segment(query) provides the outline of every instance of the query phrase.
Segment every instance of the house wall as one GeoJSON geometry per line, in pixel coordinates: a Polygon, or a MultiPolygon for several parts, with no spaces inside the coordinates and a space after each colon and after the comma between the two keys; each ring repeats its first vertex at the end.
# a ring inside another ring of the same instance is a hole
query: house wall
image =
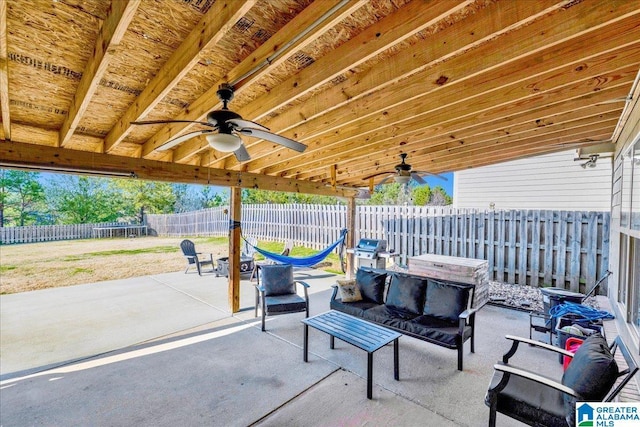
{"type": "Polygon", "coordinates": [[[454,206],[460,208],[501,209],[540,209],[596,211],[609,211],[611,202],[611,179],[612,175],[611,158],[599,158],[594,168],[583,168],[579,166],[586,161],[574,161],[575,149],[477,168],[454,173],[454,206]]]}
{"type": "Polygon", "coordinates": [[[613,178],[611,216],[610,255],[609,270],[613,273],[609,281],[609,298],[615,313],[618,329],[628,344],[634,349],[635,354],[640,354],[640,317],[638,312],[640,308],[640,104],[637,94],[632,97],[634,103],[628,116],[624,118],[624,126],[617,141],[613,167],[613,178]]]}

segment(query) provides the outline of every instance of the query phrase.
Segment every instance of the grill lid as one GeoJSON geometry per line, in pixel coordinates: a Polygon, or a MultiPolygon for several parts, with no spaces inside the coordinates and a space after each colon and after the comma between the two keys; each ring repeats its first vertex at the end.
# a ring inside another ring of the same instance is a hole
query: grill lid
{"type": "Polygon", "coordinates": [[[378,256],[379,252],[385,252],[387,244],[386,240],[360,239],[355,249],[355,253],[357,257],[366,258],[370,259],[378,256]]]}

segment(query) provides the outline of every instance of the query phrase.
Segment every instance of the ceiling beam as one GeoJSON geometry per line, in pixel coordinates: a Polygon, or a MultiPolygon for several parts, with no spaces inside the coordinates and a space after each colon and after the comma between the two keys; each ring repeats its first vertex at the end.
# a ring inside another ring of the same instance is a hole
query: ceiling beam
{"type": "MultiPolygon", "coordinates": [[[[426,172],[439,173],[448,171],[438,160],[462,147],[490,147],[494,145],[501,145],[507,148],[510,143],[525,138],[533,137],[544,138],[548,134],[560,130],[584,126],[599,120],[608,119],[618,119],[621,110],[619,106],[609,105],[605,106],[573,110],[568,110],[561,114],[552,117],[539,119],[530,118],[529,120],[507,126],[500,126],[504,122],[494,122],[491,132],[481,132],[470,134],[462,138],[454,140],[445,135],[437,139],[428,138],[422,141],[418,141],[410,147],[401,146],[385,155],[386,159],[378,157],[379,161],[388,160],[381,165],[371,162],[370,158],[363,158],[343,163],[340,169],[340,178],[368,176],[383,171],[393,171],[392,167],[386,165],[398,162],[398,155],[402,152],[409,153],[408,161],[417,171],[420,163],[435,160],[435,164],[430,164],[431,168],[436,167],[436,169],[427,169],[426,172]]],[[[313,172],[297,176],[298,179],[307,179],[312,177],[313,172]]],[[[565,109],[571,104],[565,104],[565,109]]]]}
{"type": "Polygon", "coordinates": [[[73,135],[84,113],[89,106],[93,96],[97,89],[100,81],[107,70],[111,60],[115,56],[116,51],[140,4],[141,0],[112,0],[108,14],[101,28],[95,43],[93,53],[86,66],[79,84],[60,130],[59,145],[64,147],[73,135]]]}
{"type": "MultiPolygon", "coordinates": [[[[466,158],[457,158],[447,162],[447,166],[456,170],[460,170],[490,165],[553,152],[566,151],[567,149],[561,147],[564,145],[573,144],[576,140],[576,135],[571,135],[554,139],[546,142],[546,144],[540,144],[538,140],[520,146],[517,152],[505,154],[498,146],[484,152],[476,153],[466,158]]],[[[587,146],[590,141],[597,144],[601,140],[609,138],[611,134],[610,127],[599,132],[589,131],[588,135],[583,135],[578,140],[583,139],[587,146]]]]}
{"type": "MultiPolygon", "coordinates": [[[[282,176],[290,176],[301,170],[308,172],[323,169],[324,164],[343,162],[347,159],[363,159],[386,149],[401,149],[407,152],[421,147],[426,137],[433,138],[446,136],[452,144],[462,139],[459,126],[468,126],[468,122],[486,125],[495,120],[526,114],[532,110],[544,115],[544,110],[552,107],[561,98],[584,102],[592,93],[598,100],[605,100],[596,93],[617,88],[611,99],[627,88],[640,60],[640,42],[633,48],[624,48],[619,51],[586,60],[582,59],[573,64],[565,64],[562,69],[555,69],[543,74],[537,74],[536,57],[532,58],[531,67],[524,67],[517,73],[523,76],[530,74],[531,78],[522,80],[497,72],[501,79],[494,79],[497,84],[506,84],[496,91],[488,78],[469,81],[453,90],[446,90],[404,109],[390,109],[382,122],[375,117],[344,129],[340,134],[340,141],[336,144],[329,137],[319,138],[316,142],[323,148],[315,150],[316,155],[311,158],[287,160],[264,169],[263,173],[276,173],[282,176]],[[585,67],[578,80],[575,70],[577,64],[585,67]],[[627,66],[622,70],[610,70],[616,66],[627,66]],[[339,143],[340,151],[335,149],[339,143]]],[[[553,65],[553,59],[549,58],[547,65],[553,65]]]]}
{"type": "MultiPolygon", "coordinates": [[[[391,48],[468,6],[471,2],[465,1],[435,2],[427,4],[423,2],[411,2],[381,20],[344,44],[335,49],[331,55],[326,55],[298,73],[280,84],[269,92],[238,110],[241,115],[257,120],[263,118],[295,100],[300,99],[329,82],[346,74],[352,74],[353,70],[378,54],[391,48]]],[[[254,141],[249,144],[253,158],[258,158],[268,153],[281,152],[280,157],[286,149],[268,142],[254,141]]],[[[223,166],[228,169],[241,167],[234,157],[226,157],[216,161],[216,166],[223,166]]],[[[295,123],[307,120],[307,116],[300,114],[297,106],[293,111],[295,123]]],[[[268,125],[267,127],[281,131],[287,127],[268,125]]],[[[333,99],[334,104],[336,99],[345,99],[345,94],[341,93],[333,99]]],[[[290,132],[289,138],[299,139],[299,135],[290,132]]],[[[383,70],[382,75],[389,76],[383,70]]],[[[329,109],[337,107],[333,105],[329,109]]]]}
{"type": "Polygon", "coordinates": [[[215,2],[209,10],[162,67],[158,71],[155,76],[109,132],[105,138],[105,152],[111,152],[131,131],[131,123],[147,115],[182,79],[198,62],[202,50],[210,48],[218,43],[231,30],[238,20],[248,12],[255,4],[255,0],[229,0],[215,2]]]}
{"type": "MultiPolygon", "coordinates": [[[[592,144],[598,144],[599,141],[607,139],[611,134],[611,127],[599,131],[589,130],[587,134],[581,135],[571,135],[559,136],[542,141],[538,139],[524,142],[519,146],[517,150],[509,151],[505,151],[504,147],[496,146],[486,150],[469,154],[463,157],[452,157],[450,161],[444,163],[445,167],[455,171],[484,166],[515,160],[526,157],[567,150],[566,146],[575,146],[576,141],[582,141],[585,146],[592,144]]],[[[352,186],[362,185],[363,181],[353,181],[352,186]]]]}
{"type": "MultiPolygon", "coordinates": [[[[410,155],[407,160],[414,170],[436,173],[453,170],[451,169],[444,169],[451,159],[464,159],[474,154],[483,153],[496,147],[500,148],[505,154],[517,152],[520,146],[536,142],[540,146],[545,145],[545,141],[561,138],[569,138],[575,134],[582,134],[593,131],[600,132],[607,127],[611,133],[619,116],[619,111],[592,118],[587,118],[531,130],[525,132],[507,135],[501,138],[476,141],[469,141],[447,150],[440,150],[427,153],[415,152],[410,155]]],[[[343,184],[349,182],[354,184],[360,182],[362,186],[364,182],[360,177],[374,174],[379,172],[379,168],[372,167],[366,168],[354,166],[343,172],[339,177],[339,182],[343,184]]],[[[328,183],[328,176],[321,180],[328,183]]],[[[393,171],[393,167],[382,171],[393,171]]],[[[397,156],[394,160],[397,164],[397,156]]]]}
{"type": "Polygon", "coordinates": [[[133,174],[139,179],[206,185],[231,186],[264,190],[324,195],[342,197],[365,197],[365,193],[356,189],[338,187],[334,189],[330,185],[262,175],[165,162],[75,150],[31,144],[3,141],[0,145],[0,162],[5,167],[23,168],[68,171],[73,170],[82,173],[133,174]]]}
{"type": "MultiPolygon", "coordinates": [[[[359,8],[363,6],[364,1],[349,2],[339,8],[334,8],[334,2],[316,1],[310,5],[292,19],[279,31],[228,73],[218,84],[214,85],[190,105],[188,111],[176,117],[177,120],[191,120],[200,121],[204,119],[209,111],[220,106],[216,93],[220,83],[231,83],[240,78],[241,80],[235,93],[239,93],[252,82],[269,73],[273,68],[282,64],[296,52],[315,41],[339,22],[359,8]],[[269,65],[255,71],[256,64],[266,63],[269,65]],[[293,43],[289,43],[296,34],[304,34],[293,43]]],[[[142,154],[145,158],[158,147],[192,126],[184,123],[175,123],[165,126],[144,143],[142,154]]],[[[184,143],[174,151],[174,159],[184,160],[203,149],[196,139],[184,143]]]]}
{"type": "MultiPolygon", "coordinates": [[[[407,152],[413,157],[434,152],[445,152],[461,145],[491,139],[498,140],[503,137],[546,126],[580,118],[619,110],[620,106],[609,104],[598,105],[598,101],[603,101],[624,93],[627,87],[620,85],[615,88],[595,92],[578,99],[568,100],[547,104],[517,112],[507,106],[500,109],[502,113],[484,114],[480,113],[476,121],[473,116],[467,119],[463,118],[418,133],[406,139],[406,144],[399,144],[380,152],[375,157],[371,154],[362,156],[355,151],[347,151],[339,163],[339,174],[353,170],[373,169],[370,174],[380,171],[390,170],[397,161],[397,155],[402,152],[407,152]],[[582,106],[586,99],[590,104],[582,106]],[[487,114],[487,120],[479,118],[487,114]],[[475,123],[471,127],[468,123],[475,123]]],[[[315,176],[323,170],[309,167],[306,173],[296,175],[299,180],[315,176]]],[[[428,172],[448,172],[438,164],[436,169],[428,172]]],[[[360,176],[367,176],[363,172],[360,176]]]]}
{"type": "MultiPolygon", "coordinates": [[[[515,26],[525,25],[551,9],[560,7],[564,3],[553,0],[547,0],[539,2],[519,2],[493,3],[473,16],[430,35],[410,48],[402,50],[387,61],[382,61],[370,69],[355,73],[355,69],[343,70],[349,77],[346,81],[325,89],[314,98],[314,102],[303,103],[264,122],[265,126],[284,132],[291,138],[306,141],[319,134],[335,130],[330,124],[336,123],[334,118],[339,108],[351,105],[358,109],[357,101],[369,95],[378,100],[387,98],[376,93],[385,89],[391,91],[396,89],[392,86],[404,79],[413,80],[416,73],[421,73],[437,64],[447,61],[474,48],[506,31],[513,31],[515,26]],[[314,127],[314,123],[323,123],[318,128],[314,127]]],[[[246,167],[259,171],[261,167],[260,157],[270,154],[275,154],[271,146],[264,145],[252,149],[253,161],[246,167]]],[[[395,13],[400,20],[403,14],[410,15],[420,13],[428,18],[427,9],[419,10],[404,8],[395,13]]],[[[332,64],[317,62],[308,68],[324,67],[333,72],[332,64]]],[[[346,43],[341,49],[348,51],[357,51],[357,44],[346,43]]],[[[271,91],[276,93],[290,90],[288,86],[281,85],[271,91]]],[[[225,164],[226,168],[236,168],[240,166],[232,159],[225,164]]],[[[412,88],[418,93],[432,87],[430,83],[426,88],[412,88]]],[[[432,81],[439,80],[437,75],[432,81]]],[[[212,166],[221,166],[219,162],[212,166]]],[[[380,24],[384,27],[384,19],[380,24]]],[[[261,105],[256,104],[255,110],[261,105]]],[[[338,51],[337,56],[343,55],[338,51]]]]}
{"type": "MultiPolygon", "coordinates": [[[[475,95],[480,91],[474,87],[484,82],[480,87],[487,91],[490,84],[494,88],[518,81],[512,76],[505,80],[511,74],[518,73],[519,79],[526,79],[529,69],[524,66],[518,69],[512,64],[528,55],[532,58],[544,57],[544,65],[547,59],[544,55],[546,44],[537,35],[543,31],[553,46],[563,42],[570,46],[578,39],[585,39],[585,45],[593,44],[594,34],[598,34],[599,43],[605,43],[605,37],[601,38],[602,15],[610,9],[602,5],[596,5],[586,12],[580,9],[581,3],[568,10],[542,21],[513,32],[484,45],[473,53],[476,61],[469,61],[469,54],[462,59],[454,58],[447,62],[447,69],[451,77],[444,85],[437,85],[439,70],[428,70],[369,97],[351,102],[346,114],[343,109],[316,118],[283,135],[307,142],[309,146],[303,157],[294,153],[285,157],[273,150],[269,155],[246,163],[247,170],[274,173],[282,170],[280,163],[296,164],[300,168],[305,166],[301,162],[325,158],[321,154],[309,156],[319,150],[334,152],[345,150],[345,137],[353,137],[352,146],[362,148],[365,139],[362,134],[367,131],[379,131],[383,128],[395,129],[398,125],[398,117],[410,118],[422,114],[422,120],[434,108],[447,109],[452,100],[459,100],[461,95],[447,96],[459,84],[464,83],[464,88],[475,95]],[[568,18],[577,19],[580,25],[565,25],[568,18]],[[332,129],[330,123],[342,123],[339,131],[332,129]],[[490,78],[482,74],[491,71],[490,78]],[[426,108],[425,103],[436,107],[426,108]],[[465,81],[474,77],[477,81],[465,81]]],[[[637,27],[637,18],[628,14],[638,13],[638,9],[626,8],[619,15],[611,16],[613,22],[627,16],[622,25],[606,31],[611,37],[637,27]]],[[[566,58],[558,58],[558,66],[565,64],[566,58]]],[[[467,97],[467,93],[458,88],[458,93],[467,97]]],[[[538,66],[539,72],[548,71],[538,66]]]]}
{"type": "Polygon", "coordinates": [[[8,52],[7,29],[7,1],[0,1],[0,106],[2,117],[2,128],[4,136],[7,140],[11,140],[11,125],[9,105],[9,82],[7,58],[8,52]]]}
{"type": "MultiPolygon", "coordinates": [[[[420,2],[411,2],[367,29],[333,51],[332,54],[321,57],[310,66],[305,68],[273,89],[256,99],[248,105],[235,110],[241,115],[256,121],[316,89],[327,82],[363,63],[383,51],[414,35],[425,28],[437,22],[454,11],[458,10],[469,4],[468,0],[451,0],[427,4],[420,2]]],[[[281,147],[267,141],[263,149],[272,151],[281,147]]],[[[217,162],[229,160],[233,165],[233,156],[223,156],[217,162]]],[[[186,146],[179,149],[183,151],[189,150],[186,146]]],[[[255,141],[247,146],[255,147],[255,141]]]]}

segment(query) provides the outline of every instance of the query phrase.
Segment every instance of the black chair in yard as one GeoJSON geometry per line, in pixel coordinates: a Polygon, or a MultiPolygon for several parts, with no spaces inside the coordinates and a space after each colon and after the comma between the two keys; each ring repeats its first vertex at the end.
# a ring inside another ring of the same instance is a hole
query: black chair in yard
{"type": "Polygon", "coordinates": [[[495,426],[497,412],[534,427],[576,426],[575,413],[576,402],[611,402],[639,369],[633,357],[621,338],[617,337],[610,347],[599,333],[587,338],[574,354],[568,351],[530,339],[508,336],[506,338],[513,341],[511,349],[503,356],[503,362],[494,366],[494,374],[485,397],[485,402],[490,409],[489,426],[495,426]],[[536,373],[510,365],[509,360],[516,352],[520,343],[528,344],[553,352],[556,357],[550,357],[549,361],[555,361],[558,353],[572,358],[560,382],[536,373]],[[614,357],[617,350],[621,353],[627,365],[619,367],[614,357]]]}
{"type": "Polygon", "coordinates": [[[257,282],[255,286],[256,291],[255,312],[256,318],[260,307],[262,314],[262,331],[265,331],[265,317],[269,315],[276,315],[300,312],[306,312],[306,317],[309,317],[309,304],[308,291],[309,285],[301,281],[297,281],[293,279],[293,266],[289,264],[273,264],[269,265],[257,265],[257,282]],[[304,291],[304,298],[297,294],[297,284],[301,285],[304,291]]]}
{"type": "Polygon", "coordinates": [[[198,274],[202,276],[202,266],[211,265],[211,272],[214,272],[214,263],[212,253],[206,254],[200,252],[196,252],[195,245],[192,241],[188,240],[183,240],[180,245],[182,251],[187,260],[187,266],[185,270],[185,275],[189,269],[192,265],[196,266],[198,274]]]}

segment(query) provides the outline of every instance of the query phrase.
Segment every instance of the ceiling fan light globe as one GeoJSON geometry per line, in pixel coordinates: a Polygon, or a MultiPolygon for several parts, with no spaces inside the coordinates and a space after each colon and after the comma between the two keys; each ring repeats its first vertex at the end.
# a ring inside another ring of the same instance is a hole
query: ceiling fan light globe
{"type": "Polygon", "coordinates": [[[214,149],[221,152],[235,152],[241,146],[242,142],[241,138],[232,134],[216,133],[205,136],[210,146],[214,149]]]}
{"type": "Polygon", "coordinates": [[[410,181],[411,177],[409,176],[398,175],[394,177],[395,182],[399,184],[406,184],[410,181]]]}

